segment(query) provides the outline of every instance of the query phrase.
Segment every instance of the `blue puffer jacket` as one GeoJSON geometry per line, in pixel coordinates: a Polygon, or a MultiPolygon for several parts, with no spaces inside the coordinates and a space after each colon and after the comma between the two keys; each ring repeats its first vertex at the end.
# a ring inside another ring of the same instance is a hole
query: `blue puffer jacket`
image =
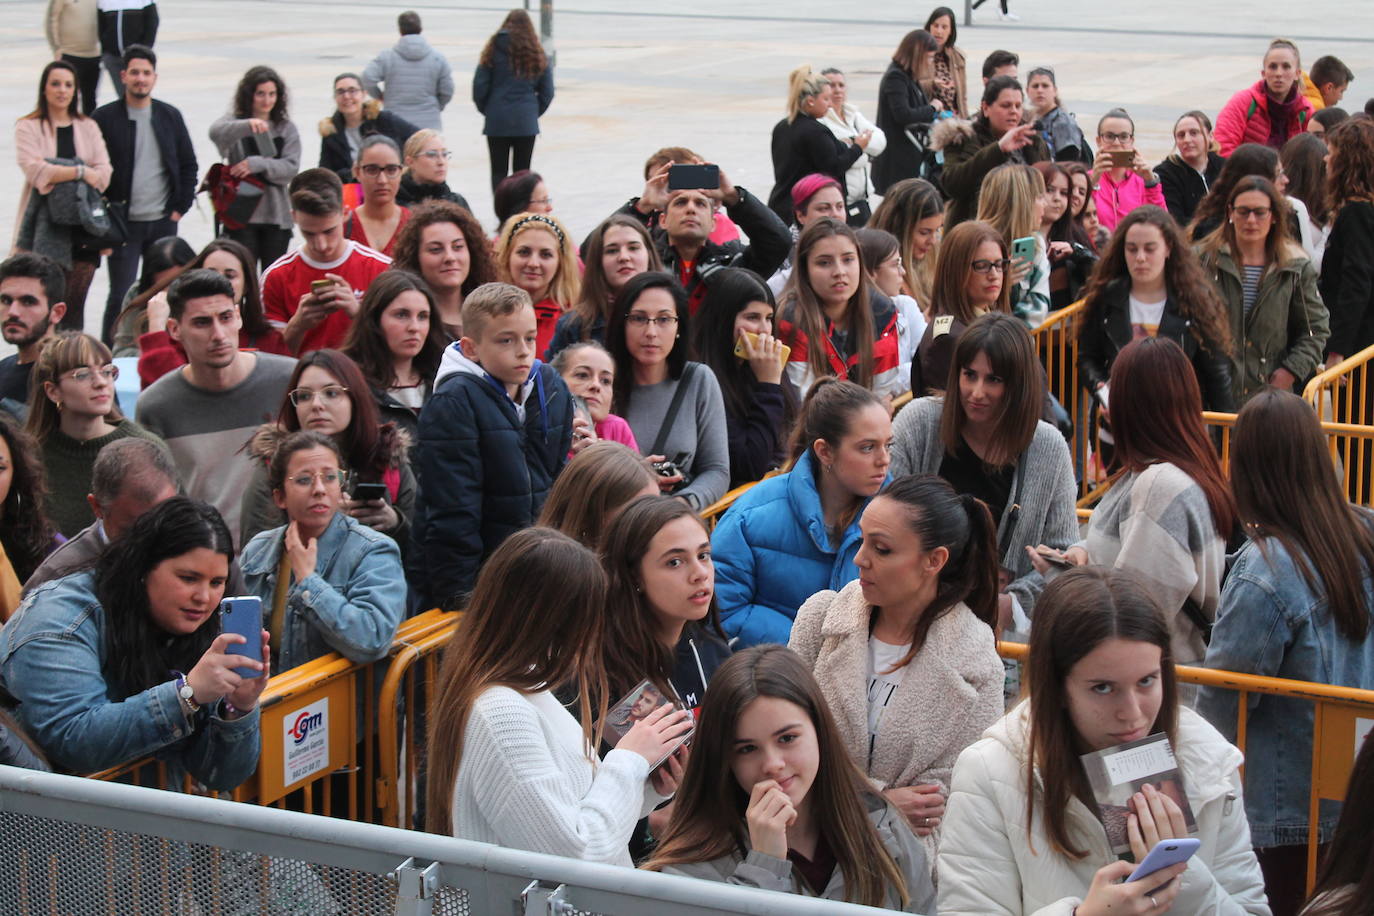
{"type": "Polygon", "coordinates": [[[814,460],[809,449],[790,472],[761,482],[741,496],[720,521],[712,536],[712,551],[717,573],[716,588],[722,625],[729,637],[738,638],[735,649],[768,642],[786,645],[798,609],[812,595],[827,588],[836,591],[859,576],[853,561],[860,543],[859,519],[862,509],[844,532],[838,547],[832,545],[825,525],[814,473],[814,460]]]}
{"type": "Polygon", "coordinates": [[[481,562],[509,535],[534,523],[570,449],[573,412],[569,391],[556,371],[536,359],[517,406],[500,383],[463,355],[456,342],[446,350],[431,396],[420,413],[417,470],[419,489],[407,563],[410,580],[427,606],[451,607],[472,588],[481,562]]]}
{"type": "Polygon", "coordinates": [[[551,67],[547,67],[535,78],[522,77],[513,71],[509,54],[509,35],[502,30],[495,37],[495,47],[490,66],[478,66],[474,74],[472,93],[474,104],[485,117],[483,135],[498,137],[520,137],[533,136],[539,133],[538,120],[548,108],[554,97],[554,85],[551,67]]]}

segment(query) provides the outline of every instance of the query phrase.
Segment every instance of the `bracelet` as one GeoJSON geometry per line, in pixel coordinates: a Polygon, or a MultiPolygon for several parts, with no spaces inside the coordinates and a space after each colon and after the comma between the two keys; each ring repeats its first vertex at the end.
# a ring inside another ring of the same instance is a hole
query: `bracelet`
{"type": "Polygon", "coordinates": [[[84,164],[78,163],[77,167],[77,181],[84,180],[84,173],[85,171],[84,164]]]}

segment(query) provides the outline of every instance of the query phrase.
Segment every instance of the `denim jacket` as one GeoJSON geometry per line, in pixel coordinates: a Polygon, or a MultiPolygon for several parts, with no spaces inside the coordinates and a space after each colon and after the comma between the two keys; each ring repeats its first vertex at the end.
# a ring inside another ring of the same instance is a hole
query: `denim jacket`
{"type": "MultiPolygon", "coordinates": [[[[1374,688],[1374,624],[1362,643],[1353,643],[1341,635],[1334,625],[1325,595],[1311,591],[1295,560],[1276,538],[1267,538],[1262,553],[1257,542],[1248,542],[1239,552],[1227,578],[1205,662],[1205,667],[1260,675],[1368,689],[1374,688]]],[[[1246,746],[1245,797],[1255,848],[1307,843],[1313,719],[1313,704],[1307,700],[1250,694],[1246,746]]],[[[1202,688],[1198,708],[1229,741],[1236,735],[1236,692],[1217,688],[1202,688]]],[[[1325,842],[1339,814],[1339,805],[1323,802],[1319,828],[1325,842]]],[[[1374,577],[1366,570],[1363,593],[1366,610],[1374,606],[1374,577]]]]}
{"type": "Polygon", "coordinates": [[[172,675],[164,682],[128,697],[106,678],[107,651],[106,614],[94,595],[94,571],[85,571],[43,584],[32,592],[0,633],[0,682],[20,702],[16,715],[54,763],[78,773],[97,771],[153,754],[169,763],[171,789],[180,785],[180,772],[187,772],[211,789],[230,790],[251,776],[259,756],[259,710],[229,722],[220,716],[218,702],[188,718],[182,710],[172,675]]]}
{"type": "MultiPolygon", "coordinates": [[[[405,610],[406,588],[398,546],[392,539],[338,512],[318,540],[316,572],[290,585],[283,631],[274,650],[274,671],[285,671],[335,651],[356,662],[370,662],[386,655],[405,610]]],[[[269,623],[286,527],[282,526],[258,533],[242,550],[241,565],[246,591],[263,599],[264,627],[269,623]]]]}

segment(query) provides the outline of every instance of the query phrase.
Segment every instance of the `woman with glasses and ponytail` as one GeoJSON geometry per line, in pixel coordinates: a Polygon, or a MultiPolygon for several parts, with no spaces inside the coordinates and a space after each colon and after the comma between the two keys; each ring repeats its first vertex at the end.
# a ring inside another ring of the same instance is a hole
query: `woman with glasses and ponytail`
{"type": "Polygon", "coordinates": [[[349,214],[345,222],[345,235],[391,258],[399,233],[410,217],[410,210],[396,202],[403,169],[401,146],[385,135],[372,135],[360,142],[352,173],[363,189],[363,202],[349,214]]]}

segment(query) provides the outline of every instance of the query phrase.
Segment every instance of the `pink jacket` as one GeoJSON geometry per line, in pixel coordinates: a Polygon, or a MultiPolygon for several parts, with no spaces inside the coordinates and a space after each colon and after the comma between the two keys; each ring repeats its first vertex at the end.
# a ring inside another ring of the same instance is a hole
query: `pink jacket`
{"type": "MultiPolygon", "coordinates": [[[[1267,145],[1271,131],[1267,91],[1262,79],[1253,85],[1236,93],[1218,114],[1214,134],[1221,155],[1229,157],[1236,147],[1246,142],[1267,145]]],[[[1311,100],[1302,94],[1300,84],[1298,90],[1298,104],[1293,107],[1287,133],[1290,137],[1305,130],[1315,110],[1311,100]]]]}
{"type": "Polygon", "coordinates": [[[1129,171],[1121,184],[1112,182],[1110,171],[1102,174],[1094,195],[1099,223],[1111,232],[1125,215],[1141,205],[1149,204],[1165,208],[1166,204],[1161,186],[1157,183],[1152,187],[1146,187],[1143,179],[1137,174],[1129,171]]]}
{"type": "MultiPolygon", "coordinates": [[[[18,164],[26,177],[21,192],[15,227],[16,238],[33,189],[43,195],[53,188],[52,176],[57,167],[47,163],[46,159],[56,156],[57,144],[56,135],[50,122],[34,118],[21,118],[15,124],[15,142],[18,164]]],[[[73,137],[76,154],[86,165],[87,180],[97,189],[103,191],[108,186],[112,173],[112,167],[100,128],[94,120],[88,117],[79,117],[73,121],[73,137]]]]}

